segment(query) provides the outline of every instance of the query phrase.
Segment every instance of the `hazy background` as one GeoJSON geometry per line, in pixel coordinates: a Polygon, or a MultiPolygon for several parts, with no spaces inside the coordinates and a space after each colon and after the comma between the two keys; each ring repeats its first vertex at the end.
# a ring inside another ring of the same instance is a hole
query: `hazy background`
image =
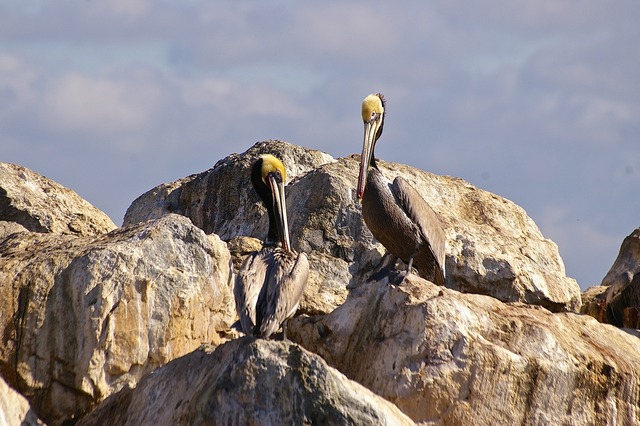
{"type": "Polygon", "coordinates": [[[338,158],[361,150],[360,102],[369,92],[383,92],[389,100],[385,134],[376,151],[379,157],[436,173],[462,177],[475,185],[505,197],[524,207],[546,236],[558,244],[569,275],[577,279],[582,288],[599,283],[615,259],[622,239],[640,225],[640,1],[425,1],[385,2],[374,1],[306,2],[283,1],[20,0],[0,0],[0,161],[21,164],[72,189],[120,223],[126,209],[138,195],[159,184],[205,170],[230,153],[244,151],[257,141],[273,138],[324,151],[338,158]]]}

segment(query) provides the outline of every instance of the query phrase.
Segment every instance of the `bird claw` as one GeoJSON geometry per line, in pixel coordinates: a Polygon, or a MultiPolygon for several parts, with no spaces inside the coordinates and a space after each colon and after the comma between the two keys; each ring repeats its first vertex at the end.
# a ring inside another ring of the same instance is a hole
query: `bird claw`
{"type": "Polygon", "coordinates": [[[374,271],[374,273],[369,277],[369,281],[379,281],[387,277],[391,276],[394,272],[391,268],[385,267],[374,271]]]}
{"type": "Polygon", "coordinates": [[[402,271],[395,270],[390,272],[388,276],[389,280],[388,284],[392,284],[395,285],[400,286],[408,275],[409,275],[409,271],[406,270],[402,271]]]}

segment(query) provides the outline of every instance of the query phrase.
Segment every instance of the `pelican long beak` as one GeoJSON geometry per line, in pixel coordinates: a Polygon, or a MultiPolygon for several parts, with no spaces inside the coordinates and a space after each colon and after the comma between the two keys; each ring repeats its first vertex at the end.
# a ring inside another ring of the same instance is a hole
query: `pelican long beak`
{"type": "Polygon", "coordinates": [[[373,148],[375,143],[375,139],[378,127],[378,120],[371,120],[364,123],[364,133],[363,146],[360,163],[360,168],[357,189],[357,196],[359,202],[364,194],[369,167],[373,153],[373,148]]]}
{"type": "Polygon", "coordinates": [[[290,251],[290,246],[285,197],[284,183],[279,176],[277,178],[275,174],[269,174],[268,177],[269,186],[271,191],[273,202],[273,209],[275,216],[278,238],[282,246],[286,251],[290,251]]]}

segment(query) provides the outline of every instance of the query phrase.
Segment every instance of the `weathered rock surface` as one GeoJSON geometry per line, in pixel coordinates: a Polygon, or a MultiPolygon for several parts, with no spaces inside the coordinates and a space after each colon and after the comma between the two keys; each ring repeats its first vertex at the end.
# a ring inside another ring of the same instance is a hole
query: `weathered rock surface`
{"type": "Polygon", "coordinates": [[[606,298],[606,312],[607,322],[615,325],[636,328],[640,328],[640,277],[638,273],[640,269],[640,227],[625,238],[614,263],[602,281],[601,285],[607,287],[606,298]]]}
{"type": "Polygon", "coordinates": [[[331,365],[377,394],[394,403],[415,421],[430,424],[462,425],[519,424],[573,424],[577,425],[634,424],[640,422],[640,383],[637,363],[640,358],[640,338],[599,322],[590,317],[571,313],[552,313],[543,308],[519,303],[507,304],[486,296],[461,293],[439,287],[412,274],[400,287],[389,285],[384,281],[363,284],[351,293],[345,303],[329,315],[310,318],[300,316],[289,322],[288,337],[321,356],[331,365]]]}
{"type": "Polygon", "coordinates": [[[28,401],[23,396],[13,389],[0,377],[0,425],[7,426],[21,426],[42,425],[43,424],[31,409],[28,401]]]}
{"type": "MultiPolygon", "coordinates": [[[[459,179],[435,175],[406,166],[378,161],[389,180],[399,174],[412,183],[440,216],[448,239],[446,289],[411,275],[400,288],[368,280],[385,251],[364,225],[354,192],[358,169],[358,155],[336,160],[323,153],[272,140],[218,162],[211,170],[157,187],[136,200],[125,215],[125,227],[107,233],[96,226],[69,225],[80,217],[67,205],[38,194],[39,208],[28,220],[16,220],[12,209],[0,211],[0,372],[7,383],[27,397],[34,412],[50,425],[76,421],[104,401],[84,422],[207,423],[244,424],[265,415],[277,423],[408,423],[397,409],[341,376],[316,356],[288,343],[242,339],[211,349],[197,349],[202,343],[217,345],[231,337],[227,328],[235,320],[230,264],[236,264],[266,236],[267,216],[249,181],[249,165],[260,153],[271,153],[283,159],[288,171],[287,205],[293,247],[308,254],[311,267],[310,281],[299,311],[308,314],[290,321],[289,336],[359,383],[397,405],[414,420],[432,424],[622,424],[639,420],[640,398],[636,364],[640,354],[638,334],[598,323],[589,317],[557,312],[577,310],[581,300],[576,281],[567,278],[556,245],[543,237],[534,223],[519,206],[459,179]],[[36,219],[56,216],[56,225],[33,232],[36,219]]],[[[53,188],[53,183],[39,182],[41,188],[53,188]]]]}
{"type": "Polygon", "coordinates": [[[607,323],[606,312],[606,293],[609,287],[599,286],[592,286],[583,291],[581,296],[582,300],[582,304],[580,309],[580,313],[588,315],[601,322],[607,323]]]}
{"type": "Polygon", "coordinates": [[[160,185],[144,194],[134,201],[127,211],[124,218],[124,226],[163,216],[170,213],[177,213],[189,217],[194,224],[208,233],[215,233],[225,241],[240,235],[262,237],[255,234],[256,219],[266,211],[251,185],[249,173],[252,163],[261,154],[277,152],[286,166],[287,181],[290,182],[300,175],[322,164],[334,161],[331,156],[320,151],[303,148],[282,141],[267,141],[258,143],[242,154],[233,154],[217,162],[214,167],[204,172],[181,179],[175,182],[160,185]]]}
{"type": "Polygon", "coordinates": [[[3,377],[30,400],[33,408],[46,423],[55,424],[81,415],[102,399],[126,385],[133,385],[146,373],[175,358],[190,352],[204,343],[220,343],[223,339],[218,335],[234,321],[234,311],[230,283],[230,256],[225,243],[213,235],[207,235],[183,216],[171,215],[158,220],[120,229],[99,237],[78,237],[67,235],[28,233],[12,234],[0,243],[0,298],[3,302],[0,313],[0,326],[3,338],[0,344],[0,366],[3,377]]]}
{"type": "MultiPolygon", "coordinates": [[[[0,224],[2,221],[20,225],[29,231],[45,233],[56,233],[76,235],[99,235],[113,230],[117,227],[108,216],[84,200],[73,191],[24,167],[8,163],[0,163],[0,224]]],[[[16,230],[15,225],[5,225],[0,226],[0,238],[16,230]]]]}
{"type": "Polygon", "coordinates": [[[170,363],[143,378],[135,389],[126,389],[111,397],[87,417],[81,420],[79,426],[114,424],[123,425],[189,425],[193,424],[222,425],[299,425],[306,424],[329,425],[408,425],[415,424],[396,407],[328,366],[322,358],[291,343],[243,338],[221,345],[213,352],[207,348],[202,348],[170,363]]]}
{"type": "MultiPolygon", "coordinates": [[[[303,299],[301,309],[305,312],[327,313],[344,301],[346,296],[345,283],[359,283],[377,264],[385,250],[372,236],[363,221],[354,191],[358,170],[358,156],[331,161],[321,153],[281,142],[267,141],[256,145],[243,154],[231,156],[219,162],[213,169],[194,177],[154,189],[134,202],[125,218],[125,223],[132,223],[146,216],[138,212],[158,212],[157,206],[163,206],[161,212],[174,211],[185,215],[207,232],[217,232],[225,241],[240,234],[264,239],[267,227],[266,215],[249,181],[249,166],[258,153],[271,153],[283,159],[287,168],[294,168],[295,180],[288,179],[287,202],[293,248],[308,253],[311,266],[311,273],[307,294],[317,296],[314,301],[303,299]]],[[[406,166],[380,161],[379,165],[389,179],[401,175],[414,185],[440,216],[448,239],[447,256],[447,287],[466,292],[490,295],[504,301],[519,301],[543,306],[553,311],[578,311],[580,304],[580,290],[575,280],[567,277],[556,245],[544,237],[522,208],[503,198],[479,189],[460,179],[435,175],[406,166]]]]}

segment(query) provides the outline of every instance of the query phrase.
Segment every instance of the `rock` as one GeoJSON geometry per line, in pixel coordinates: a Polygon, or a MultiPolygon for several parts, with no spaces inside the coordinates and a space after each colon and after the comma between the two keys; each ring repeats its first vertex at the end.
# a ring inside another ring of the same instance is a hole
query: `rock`
{"type": "MultiPolygon", "coordinates": [[[[377,162],[389,180],[401,174],[422,194],[440,216],[448,239],[446,289],[411,274],[400,288],[368,279],[385,251],[365,226],[354,193],[358,170],[358,155],[335,160],[323,153],[270,140],[218,162],[211,170],[157,187],[134,202],[126,214],[126,227],[109,231],[79,220],[69,202],[37,193],[17,209],[15,184],[0,183],[2,203],[7,206],[0,217],[0,316],[0,373],[6,382],[26,396],[34,413],[51,425],[75,422],[101,404],[84,422],[141,421],[215,423],[218,418],[243,424],[255,413],[288,423],[303,423],[310,419],[339,423],[407,422],[395,407],[342,377],[317,356],[289,343],[243,339],[224,344],[233,333],[227,330],[235,318],[230,265],[243,259],[266,236],[267,216],[249,181],[248,171],[257,154],[269,152],[283,158],[288,170],[287,203],[293,248],[307,253],[312,268],[298,317],[289,322],[289,336],[370,390],[396,404],[414,420],[428,424],[611,424],[638,421],[640,405],[636,363],[640,352],[640,333],[601,324],[589,317],[572,314],[581,305],[577,283],[566,276],[556,245],[543,237],[533,221],[517,205],[459,179],[431,174],[400,164],[377,162]],[[203,342],[220,348],[197,349],[203,342]]],[[[628,325],[636,313],[623,303],[628,325]]],[[[626,268],[628,281],[621,294],[635,281],[626,268]]],[[[32,182],[31,172],[23,171],[23,181],[32,182]]],[[[57,186],[43,178],[40,187],[57,186]]]]}
{"type": "Polygon", "coordinates": [[[239,236],[230,239],[227,243],[228,248],[231,254],[235,271],[239,269],[247,255],[255,251],[261,250],[262,246],[262,241],[252,237],[239,236]]]}
{"type": "Polygon", "coordinates": [[[190,218],[194,224],[208,233],[215,233],[225,241],[237,236],[251,236],[264,238],[264,235],[255,235],[254,230],[257,218],[266,211],[252,187],[249,174],[252,163],[259,155],[267,153],[276,153],[286,166],[287,181],[291,182],[299,175],[327,162],[334,161],[332,157],[319,151],[307,149],[279,141],[266,141],[258,143],[242,154],[233,154],[217,162],[213,168],[200,174],[190,176],[175,182],[161,185],[144,194],[133,202],[125,214],[124,222],[125,226],[172,213],[182,214],[190,218]]]}
{"type": "MultiPolygon", "coordinates": [[[[0,163],[0,221],[13,222],[32,232],[80,235],[99,235],[113,230],[117,227],[108,216],[84,200],[73,191],[58,184],[24,167],[8,163],[0,163]]],[[[0,234],[0,238],[9,233],[6,228],[0,234]]]]}
{"type": "Polygon", "coordinates": [[[3,377],[30,400],[33,408],[46,423],[55,424],[76,419],[102,399],[126,385],[134,386],[143,375],[175,358],[190,352],[204,343],[219,343],[227,339],[222,335],[235,318],[231,289],[230,256],[225,244],[216,235],[207,235],[180,215],[170,215],[161,219],[119,229],[98,237],[29,233],[13,234],[0,243],[0,282],[12,284],[0,287],[0,298],[3,302],[0,323],[4,338],[0,344],[0,365],[3,377]]]}
{"type": "Polygon", "coordinates": [[[193,424],[222,425],[270,424],[274,425],[295,424],[342,425],[410,425],[415,424],[392,404],[377,396],[330,367],[318,356],[290,343],[243,338],[221,345],[213,352],[208,348],[201,348],[160,368],[140,381],[135,389],[125,389],[109,398],[93,412],[79,422],[77,426],[103,425],[107,424],[130,425],[152,424],[161,425],[189,425],[193,424]]]}
{"type": "Polygon", "coordinates": [[[540,307],[519,303],[507,304],[483,295],[465,294],[438,286],[411,274],[400,287],[387,284],[387,280],[365,283],[354,289],[344,304],[328,315],[315,317],[296,317],[288,324],[288,337],[321,356],[332,366],[397,406],[417,423],[455,425],[492,424],[637,424],[640,420],[640,384],[637,373],[637,362],[640,357],[640,341],[638,337],[597,321],[591,317],[570,313],[552,313],[540,307]]]}
{"type": "Polygon", "coordinates": [[[579,313],[591,316],[600,322],[607,323],[606,312],[606,292],[609,287],[599,286],[593,286],[586,289],[582,294],[582,304],[579,313]]]}
{"type": "Polygon", "coordinates": [[[552,311],[577,311],[581,304],[579,287],[576,281],[566,276],[564,266],[556,244],[544,238],[536,225],[523,209],[512,202],[499,196],[477,188],[462,179],[435,175],[406,166],[390,163],[382,163],[388,178],[400,174],[411,183],[440,216],[447,239],[446,286],[467,293],[485,294],[506,302],[521,302],[543,306],[552,311]]]}
{"type": "Polygon", "coordinates": [[[625,238],[622,244],[617,257],[612,266],[600,284],[609,288],[606,293],[606,306],[607,322],[620,327],[624,326],[634,328],[639,328],[637,312],[640,307],[640,278],[636,278],[640,268],[640,227],[625,238]],[[629,318],[625,322],[625,314],[629,318]]]}
{"type": "Polygon", "coordinates": [[[0,377],[0,425],[7,426],[20,426],[43,425],[44,423],[39,420],[36,415],[31,409],[28,401],[21,395],[13,389],[0,377]]]}
{"type": "MultiPolygon", "coordinates": [[[[268,223],[264,210],[250,184],[248,173],[251,162],[259,154],[269,152],[283,159],[287,168],[295,171],[296,179],[288,178],[287,201],[290,231],[293,247],[308,254],[311,267],[308,289],[301,304],[301,311],[309,314],[329,312],[344,301],[347,293],[345,284],[355,285],[363,280],[378,263],[385,250],[373,237],[364,223],[355,196],[359,155],[333,161],[324,154],[282,142],[268,141],[256,145],[243,154],[230,156],[205,173],[186,179],[178,186],[170,183],[171,195],[167,197],[165,188],[153,190],[134,202],[125,218],[125,223],[134,223],[140,216],[135,212],[154,211],[154,206],[163,206],[164,211],[182,212],[206,232],[217,232],[225,241],[241,235],[265,238],[268,223]]],[[[536,225],[519,206],[501,197],[479,189],[460,179],[430,174],[407,166],[379,161],[380,166],[389,180],[400,174],[415,187],[440,216],[448,238],[446,286],[464,292],[486,294],[508,302],[519,301],[543,306],[552,311],[578,311],[580,304],[580,290],[575,280],[567,277],[556,244],[543,237],[536,225]]]]}

